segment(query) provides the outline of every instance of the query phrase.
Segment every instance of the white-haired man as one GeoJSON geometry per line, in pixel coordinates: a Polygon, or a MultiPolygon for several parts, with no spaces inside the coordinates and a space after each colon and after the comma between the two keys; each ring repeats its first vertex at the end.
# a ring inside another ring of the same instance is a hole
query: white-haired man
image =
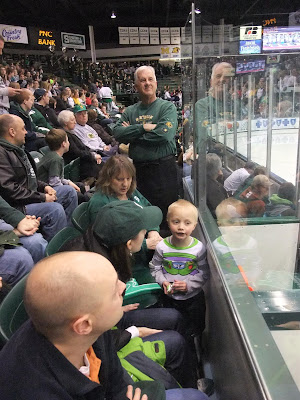
{"type": "Polygon", "coordinates": [[[222,62],[214,65],[212,69],[212,73],[210,83],[209,95],[197,101],[195,106],[196,116],[196,138],[195,143],[197,152],[199,151],[199,147],[206,146],[207,126],[216,122],[217,119],[227,118],[231,118],[229,113],[231,109],[228,104],[226,108],[227,115],[224,115],[224,104],[229,103],[229,88],[231,79],[234,75],[234,71],[232,65],[226,62],[222,62]],[[225,99],[224,96],[224,83],[225,85],[225,99]]]}
{"type": "Polygon", "coordinates": [[[149,66],[142,66],[137,69],[135,73],[135,85],[140,97],[140,101],[126,109],[120,120],[115,127],[113,133],[115,137],[118,141],[126,144],[130,142],[129,155],[133,160],[137,174],[137,185],[140,192],[154,205],[160,207],[165,218],[168,206],[178,198],[177,179],[177,172],[175,158],[176,149],[175,140],[175,136],[177,125],[177,114],[175,106],[170,102],[160,99],[156,97],[157,83],[154,69],[149,66]]]}

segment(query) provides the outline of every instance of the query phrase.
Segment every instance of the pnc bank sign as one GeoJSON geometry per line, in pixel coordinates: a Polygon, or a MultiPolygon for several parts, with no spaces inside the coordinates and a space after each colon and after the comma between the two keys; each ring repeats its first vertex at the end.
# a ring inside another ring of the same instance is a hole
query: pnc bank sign
{"type": "Polygon", "coordinates": [[[54,37],[53,39],[53,31],[47,30],[39,30],[38,35],[38,45],[52,46],[56,46],[56,41],[54,37]]]}

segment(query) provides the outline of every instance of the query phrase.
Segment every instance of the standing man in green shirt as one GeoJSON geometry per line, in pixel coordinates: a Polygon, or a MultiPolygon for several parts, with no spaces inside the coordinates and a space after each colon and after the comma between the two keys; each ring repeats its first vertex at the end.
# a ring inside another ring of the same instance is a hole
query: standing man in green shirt
{"type": "Polygon", "coordinates": [[[138,190],[143,194],[150,203],[161,208],[165,220],[168,206],[178,198],[177,177],[177,172],[175,156],[176,151],[175,136],[177,125],[177,112],[175,106],[170,102],[160,99],[156,97],[157,83],[154,69],[149,66],[141,66],[135,72],[135,85],[140,97],[140,101],[125,110],[120,120],[114,128],[113,133],[117,141],[127,144],[130,143],[129,152],[129,157],[133,159],[134,164],[136,168],[138,190]]]}

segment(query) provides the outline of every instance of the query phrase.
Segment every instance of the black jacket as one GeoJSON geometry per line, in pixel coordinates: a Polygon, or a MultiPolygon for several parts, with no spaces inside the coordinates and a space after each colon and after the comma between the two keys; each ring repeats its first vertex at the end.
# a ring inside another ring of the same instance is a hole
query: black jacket
{"type": "Polygon", "coordinates": [[[83,144],[81,140],[74,134],[67,132],[68,137],[70,145],[69,149],[70,150],[63,155],[63,157],[66,165],[73,160],[79,157],[80,159],[80,179],[83,180],[89,177],[93,177],[98,178],[99,171],[102,166],[101,164],[98,165],[96,161],[89,148],[83,144]]]}
{"type": "Polygon", "coordinates": [[[42,335],[37,332],[29,319],[22,325],[2,350],[0,354],[0,398],[4,400],[73,400],[126,400],[126,384],[123,378],[123,371],[112,342],[110,331],[103,333],[93,345],[96,356],[101,359],[101,366],[99,375],[100,385],[90,380],[72,365],[57,348],[42,335]]]}
{"type": "Polygon", "coordinates": [[[48,123],[52,125],[55,128],[59,128],[60,126],[58,123],[57,117],[55,111],[48,106],[43,106],[38,103],[35,103],[34,106],[44,117],[48,123]]]}
{"type": "Polygon", "coordinates": [[[4,200],[12,206],[24,212],[24,206],[28,204],[45,202],[45,198],[44,189],[47,184],[36,179],[36,166],[30,154],[20,148],[0,139],[0,194],[4,200]],[[24,161],[23,159],[25,154],[26,154],[32,166],[31,177],[28,176],[24,161]],[[30,178],[36,183],[37,190],[29,190],[30,178]]]}

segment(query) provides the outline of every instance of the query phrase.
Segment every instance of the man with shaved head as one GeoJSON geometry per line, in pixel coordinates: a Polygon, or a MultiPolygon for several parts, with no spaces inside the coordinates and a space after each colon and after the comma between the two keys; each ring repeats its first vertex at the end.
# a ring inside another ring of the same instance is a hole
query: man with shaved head
{"type": "MultiPolygon", "coordinates": [[[[97,254],[89,252],[70,253],[61,253],[45,259],[36,265],[28,277],[24,297],[24,301],[30,320],[24,323],[0,353],[0,398],[4,400],[28,399],[59,400],[82,399],[97,400],[134,398],[130,389],[126,398],[127,386],[123,378],[123,371],[112,343],[109,331],[123,315],[122,306],[125,284],[118,279],[116,271],[107,259],[97,254]]],[[[139,390],[134,399],[141,399],[139,390]]],[[[141,400],[146,400],[148,396],[143,396],[141,400]]]]}
{"type": "Polygon", "coordinates": [[[119,280],[116,271],[109,261],[101,255],[90,252],[64,252],[47,258],[38,263],[28,275],[24,296],[24,304],[30,319],[24,323],[0,352],[0,400],[39,400],[126,400],[184,400],[205,400],[209,398],[203,393],[195,389],[176,389],[164,390],[164,386],[158,381],[139,382],[134,384],[148,394],[141,396],[141,391],[137,388],[134,394],[132,386],[126,386],[129,376],[122,368],[113,343],[111,330],[123,316],[122,302],[125,284],[119,280]]]}
{"type": "Polygon", "coordinates": [[[25,213],[31,215],[35,215],[41,218],[41,230],[46,240],[50,240],[56,233],[67,225],[71,223],[71,216],[78,203],[76,191],[72,187],[67,185],[61,186],[56,186],[55,190],[45,182],[37,180],[35,163],[30,154],[23,149],[27,132],[26,131],[24,121],[19,117],[15,115],[6,114],[0,116],[0,194],[7,203],[25,213]]]}

